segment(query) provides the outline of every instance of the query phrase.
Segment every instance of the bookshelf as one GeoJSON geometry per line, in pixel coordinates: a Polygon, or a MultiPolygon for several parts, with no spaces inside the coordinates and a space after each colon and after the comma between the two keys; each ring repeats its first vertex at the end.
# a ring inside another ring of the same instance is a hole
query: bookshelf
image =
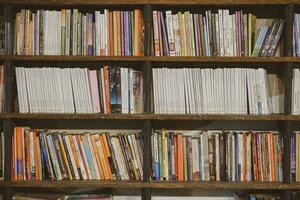
{"type": "Polygon", "coordinates": [[[291,183],[290,176],[290,156],[284,156],[283,167],[283,183],[273,182],[186,182],[167,181],[159,182],[150,180],[151,156],[151,134],[152,128],[160,128],[166,126],[172,127],[173,123],[180,127],[192,127],[198,124],[208,124],[213,123],[214,128],[218,128],[228,124],[234,128],[235,123],[267,129],[274,126],[283,133],[284,149],[285,155],[290,155],[290,142],[291,132],[299,129],[300,116],[291,115],[292,71],[300,62],[299,58],[292,57],[292,35],[293,15],[295,11],[300,11],[300,0],[204,0],[187,0],[183,1],[173,0],[92,0],[42,0],[1,0],[0,8],[4,10],[4,20],[12,25],[7,33],[8,37],[5,41],[7,54],[0,56],[0,63],[4,65],[5,71],[5,93],[6,99],[4,111],[0,116],[5,134],[5,172],[4,181],[0,181],[0,188],[3,188],[4,199],[11,199],[14,193],[20,189],[29,189],[38,188],[56,190],[60,190],[68,188],[107,188],[116,189],[120,188],[141,190],[142,200],[151,200],[152,189],[160,190],[169,189],[197,189],[204,190],[253,191],[257,190],[264,191],[270,190],[282,193],[285,200],[291,199],[291,191],[300,189],[300,183],[291,183]],[[32,125],[36,127],[45,127],[49,128],[69,126],[73,128],[86,127],[116,127],[129,128],[133,127],[142,129],[144,136],[144,166],[143,170],[144,176],[144,181],[11,181],[11,149],[13,129],[15,125],[32,125]],[[222,67],[247,66],[259,65],[264,64],[280,73],[284,78],[285,87],[284,106],[284,114],[264,115],[187,115],[165,114],[153,114],[151,107],[152,67],[175,64],[179,66],[194,65],[201,63],[209,65],[222,65],[222,67]],[[286,22],[283,34],[284,38],[284,56],[280,57],[159,57],[152,56],[151,47],[152,8],[165,8],[178,9],[181,5],[187,10],[201,7],[210,8],[250,8],[255,11],[263,9],[267,12],[283,9],[282,15],[286,22]],[[144,56],[130,56],[126,57],[118,56],[21,56],[13,55],[13,23],[16,10],[23,8],[82,8],[93,9],[102,7],[127,8],[135,7],[142,8],[145,22],[144,56]],[[61,67],[77,65],[81,63],[87,63],[92,67],[104,64],[113,64],[124,65],[133,64],[141,68],[144,78],[144,114],[138,114],[19,114],[14,109],[15,98],[17,94],[15,82],[14,66],[25,66],[29,67],[41,64],[55,64],[61,67]]]}

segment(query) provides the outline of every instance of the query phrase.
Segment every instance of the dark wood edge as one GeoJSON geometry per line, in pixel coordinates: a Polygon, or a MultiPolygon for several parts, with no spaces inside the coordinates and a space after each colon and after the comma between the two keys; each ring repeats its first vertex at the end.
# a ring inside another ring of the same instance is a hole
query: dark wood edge
{"type": "Polygon", "coordinates": [[[62,120],[73,120],[71,119],[78,120],[84,119],[107,120],[184,120],[232,120],[241,121],[245,120],[252,121],[296,121],[300,120],[300,115],[278,115],[280,114],[272,115],[225,115],[219,114],[213,115],[209,114],[205,115],[195,115],[173,114],[55,114],[57,113],[49,114],[29,114],[12,113],[8,114],[0,114],[0,119],[28,119],[49,120],[53,119],[62,120]]]}
{"type": "Polygon", "coordinates": [[[144,5],[148,4],[155,5],[208,5],[225,5],[223,4],[230,5],[278,5],[295,4],[299,4],[299,1],[295,0],[259,0],[255,1],[247,0],[206,0],[207,1],[199,0],[187,0],[183,1],[175,0],[116,0],[112,1],[108,0],[103,0],[99,1],[95,0],[85,0],[87,1],[79,0],[60,0],[62,1],[54,0],[42,0],[44,1],[36,0],[30,0],[32,1],[24,0],[1,0],[0,2],[7,4],[18,5],[55,5],[64,6],[72,5],[70,6],[78,5],[82,6],[87,5],[144,5]]]}
{"type": "Polygon", "coordinates": [[[216,181],[200,182],[193,181],[185,182],[173,181],[159,182],[151,181],[153,182],[130,181],[115,181],[83,180],[73,180],[53,181],[45,180],[43,181],[0,181],[0,186],[3,187],[26,188],[148,188],[157,189],[161,188],[170,189],[221,189],[244,190],[252,190],[256,189],[261,190],[269,190],[267,189],[275,190],[279,190],[300,189],[300,183],[290,183],[292,184],[277,182],[220,182],[216,181]]]}
{"type": "Polygon", "coordinates": [[[289,63],[287,62],[300,63],[300,58],[294,57],[204,57],[182,56],[177,56],[173,57],[165,56],[53,56],[31,56],[9,55],[0,55],[0,61],[6,61],[4,60],[13,61],[34,61],[45,62],[58,61],[71,62],[82,61],[86,62],[107,61],[112,61],[119,62],[117,61],[136,62],[143,62],[147,61],[154,62],[203,62],[205,63],[216,62],[223,63],[221,62],[236,63],[289,63]]]}

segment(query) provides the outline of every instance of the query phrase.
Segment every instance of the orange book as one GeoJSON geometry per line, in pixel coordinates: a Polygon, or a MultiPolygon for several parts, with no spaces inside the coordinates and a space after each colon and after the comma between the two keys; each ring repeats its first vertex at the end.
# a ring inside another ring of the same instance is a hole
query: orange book
{"type": "Polygon", "coordinates": [[[136,56],[143,56],[143,27],[144,25],[142,11],[139,9],[135,9],[134,12],[134,46],[134,50],[133,55],[136,56]]]}
{"type": "Polygon", "coordinates": [[[17,45],[16,51],[17,55],[20,55],[21,53],[21,48],[22,44],[21,46],[20,35],[20,27],[21,13],[17,13],[16,18],[17,28],[16,32],[17,30],[16,37],[16,47],[17,45]]]}
{"type": "Polygon", "coordinates": [[[178,180],[178,138],[177,140],[178,135],[174,135],[174,150],[175,166],[175,175],[176,179],[174,180],[178,180]]]}
{"type": "Polygon", "coordinates": [[[184,173],[183,156],[183,136],[182,134],[178,134],[177,137],[177,156],[178,156],[177,160],[178,168],[177,166],[178,179],[179,181],[183,181],[184,179],[184,173]]]}
{"type": "Polygon", "coordinates": [[[252,153],[253,165],[254,181],[258,181],[258,174],[257,159],[257,153],[256,140],[256,136],[255,134],[251,134],[252,146],[252,153]]]}
{"type": "Polygon", "coordinates": [[[257,151],[257,165],[258,177],[258,181],[262,181],[263,180],[262,175],[261,168],[262,170],[261,165],[262,165],[261,162],[261,158],[262,146],[260,142],[261,140],[261,136],[262,135],[258,134],[255,136],[257,137],[256,141],[257,151]]]}
{"type": "Polygon", "coordinates": [[[111,179],[111,175],[106,165],[106,161],[105,161],[106,159],[104,155],[102,147],[103,145],[100,140],[101,136],[98,135],[100,134],[95,134],[97,135],[94,135],[95,142],[97,149],[99,157],[100,164],[103,170],[104,174],[104,178],[105,180],[109,180],[111,179]]]}
{"type": "Polygon", "coordinates": [[[95,135],[91,135],[91,141],[93,149],[93,152],[95,156],[96,160],[99,173],[100,177],[101,180],[105,179],[105,174],[104,169],[101,164],[100,161],[98,149],[95,141],[95,135]]]}
{"type": "Polygon", "coordinates": [[[89,163],[86,163],[84,158],[85,156],[83,152],[81,147],[82,139],[78,133],[76,136],[76,139],[79,147],[80,153],[82,156],[83,163],[85,170],[85,171],[87,175],[88,179],[91,179],[91,174],[90,176],[89,170],[87,164],[89,163]]]}
{"type": "Polygon", "coordinates": [[[269,139],[270,143],[269,141],[270,149],[270,157],[271,173],[271,179],[272,181],[276,181],[275,174],[275,164],[274,149],[274,145],[273,134],[271,133],[269,134],[268,135],[269,139]]]}
{"type": "Polygon", "coordinates": [[[82,178],[82,174],[81,173],[79,161],[75,146],[74,144],[72,135],[69,134],[68,136],[70,144],[73,154],[77,170],[79,174],[79,177],[82,178]]]}
{"type": "Polygon", "coordinates": [[[108,66],[103,66],[104,79],[105,91],[105,96],[106,106],[105,104],[106,108],[106,112],[107,114],[111,113],[110,108],[110,92],[109,79],[108,66]]]}
{"type": "Polygon", "coordinates": [[[109,14],[109,56],[113,56],[114,54],[114,37],[112,36],[114,36],[113,32],[114,34],[113,29],[113,12],[110,11],[109,14]]]}
{"type": "Polygon", "coordinates": [[[39,168],[38,155],[38,151],[37,147],[38,149],[37,141],[38,137],[37,136],[36,130],[34,130],[33,133],[33,144],[34,150],[35,166],[35,180],[39,180],[39,168]]]}
{"type": "Polygon", "coordinates": [[[117,25],[117,11],[113,11],[113,39],[114,37],[113,44],[113,55],[116,56],[118,55],[118,43],[117,45],[118,41],[118,35],[117,30],[118,32],[117,28],[118,30],[117,25]]]}
{"type": "Polygon", "coordinates": [[[101,145],[105,159],[106,164],[108,171],[111,176],[111,179],[113,179],[115,175],[112,170],[111,168],[111,164],[114,164],[109,161],[111,160],[112,162],[112,156],[111,158],[110,150],[108,144],[107,138],[105,133],[103,133],[100,135],[100,139],[101,145]]]}
{"type": "Polygon", "coordinates": [[[27,180],[31,180],[30,167],[30,150],[29,135],[29,130],[25,130],[25,140],[26,156],[26,174],[27,180]]]}
{"type": "Polygon", "coordinates": [[[22,128],[20,127],[16,127],[15,130],[16,146],[16,153],[17,167],[16,165],[17,169],[17,180],[22,180],[23,178],[23,166],[22,162],[23,164],[22,155],[23,155],[22,150],[22,128]]]}
{"type": "Polygon", "coordinates": [[[120,19],[121,21],[120,11],[116,11],[116,28],[117,28],[116,30],[117,34],[116,32],[117,36],[117,41],[116,45],[117,43],[116,49],[117,47],[116,51],[117,49],[117,56],[121,56],[121,23],[120,19]]]}

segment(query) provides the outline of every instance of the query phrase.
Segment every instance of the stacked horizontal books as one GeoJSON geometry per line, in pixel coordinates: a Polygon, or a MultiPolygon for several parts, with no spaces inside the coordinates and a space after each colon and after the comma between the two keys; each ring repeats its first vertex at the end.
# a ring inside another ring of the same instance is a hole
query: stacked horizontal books
{"type": "MultiPolygon", "coordinates": [[[[202,14],[189,13],[189,11],[173,13],[169,10],[164,12],[164,11],[153,10],[153,35],[154,55],[159,56],[243,56],[247,57],[254,56],[274,56],[280,41],[284,24],[284,20],[280,19],[260,19],[251,13],[247,14],[241,10],[230,14],[228,10],[219,10],[215,13],[209,10],[202,14]]],[[[280,53],[278,49],[277,56],[280,53]]]]}
{"type": "Polygon", "coordinates": [[[215,69],[211,68],[204,68],[200,66],[197,68],[153,68],[154,113],[159,114],[262,114],[283,113],[283,81],[275,74],[267,74],[266,70],[262,68],[219,68],[215,69]]]}
{"type": "Polygon", "coordinates": [[[143,29],[144,25],[142,11],[138,9],[131,11],[121,11],[103,10],[92,13],[81,13],[78,9],[46,10],[37,10],[35,13],[30,10],[23,9],[16,14],[15,23],[14,54],[21,55],[68,55],[125,56],[143,56],[143,29]]]}
{"type": "Polygon", "coordinates": [[[300,14],[296,14],[295,12],[294,16],[293,33],[293,56],[296,57],[300,57],[300,14]]]}
{"type": "Polygon", "coordinates": [[[234,200],[250,200],[248,199],[253,200],[282,200],[283,198],[278,194],[234,194],[234,200]]]}
{"type": "Polygon", "coordinates": [[[12,180],[42,180],[46,179],[57,180],[77,180],[81,179],[86,180],[142,180],[143,174],[143,143],[141,135],[139,131],[130,130],[122,131],[116,131],[105,132],[98,130],[37,130],[24,127],[16,127],[14,130],[12,152],[12,180]]]}
{"type": "Polygon", "coordinates": [[[3,132],[0,132],[0,179],[1,181],[4,177],[4,159],[5,161],[4,155],[5,149],[4,140],[4,136],[3,132]]]}
{"type": "Polygon", "coordinates": [[[257,131],[177,131],[173,131],[162,129],[153,133],[151,138],[152,146],[152,176],[153,180],[203,181],[282,181],[282,164],[283,148],[282,139],[278,132],[272,131],[265,132],[257,131]]]}
{"type": "Polygon", "coordinates": [[[39,68],[32,68],[16,67],[16,75],[19,107],[20,113],[133,113],[143,113],[143,76],[142,72],[133,69],[114,66],[105,66],[97,70],[90,70],[87,68],[55,68],[51,67],[39,68]]]}

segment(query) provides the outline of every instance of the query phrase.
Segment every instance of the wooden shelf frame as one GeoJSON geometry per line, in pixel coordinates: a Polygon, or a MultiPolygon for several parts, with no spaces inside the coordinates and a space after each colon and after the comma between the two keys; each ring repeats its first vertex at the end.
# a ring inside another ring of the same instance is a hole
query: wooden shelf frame
{"type": "Polygon", "coordinates": [[[293,122],[300,121],[300,115],[291,115],[292,77],[293,68],[300,63],[300,58],[292,58],[292,24],[295,5],[298,9],[300,5],[300,0],[260,0],[256,1],[250,0],[187,0],[183,1],[175,0],[81,0],[43,0],[0,0],[0,4],[4,6],[4,20],[13,26],[13,21],[15,9],[19,9],[23,7],[48,8],[68,7],[72,8],[77,7],[116,7],[127,8],[138,7],[143,9],[145,25],[145,38],[144,43],[145,55],[140,57],[134,56],[123,57],[119,56],[18,56],[12,54],[13,44],[13,30],[8,31],[9,36],[5,42],[8,55],[0,55],[0,63],[4,63],[5,75],[5,90],[6,98],[5,113],[0,114],[0,119],[3,123],[3,129],[5,136],[6,149],[5,154],[5,174],[4,181],[0,181],[0,187],[4,188],[4,199],[11,200],[14,193],[19,188],[42,188],[46,189],[65,188],[123,188],[142,189],[142,200],[151,200],[151,189],[174,189],[249,190],[285,190],[284,200],[291,200],[290,191],[295,190],[300,190],[300,183],[291,183],[290,175],[290,156],[285,156],[283,162],[284,183],[272,182],[186,182],[166,181],[156,182],[150,180],[151,134],[153,123],[160,121],[195,121],[254,121],[273,122],[278,124],[284,138],[284,151],[286,155],[290,155],[290,141],[293,122]],[[115,121],[119,120],[138,121],[142,124],[142,131],[144,135],[144,177],[143,181],[43,181],[11,181],[11,137],[16,121],[53,120],[106,120],[115,121]],[[284,14],[286,22],[284,36],[284,57],[278,57],[158,57],[152,56],[151,49],[152,6],[165,8],[184,6],[188,8],[194,6],[216,7],[227,7],[249,6],[253,8],[260,8],[266,6],[268,10],[273,7],[284,8],[284,14]],[[161,64],[191,64],[189,63],[220,64],[231,67],[240,63],[252,65],[259,64],[265,64],[281,70],[285,84],[285,109],[284,114],[274,115],[183,115],[153,114],[151,107],[152,103],[150,93],[152,85],[152,68],[157,67],[161,64]],[[67,63],[76,63],[108,63],[135,64],[140,65],[144,76],[144,113],[131,115],[117,114],[22,114],[14,112],[14,100],[16,96],[14,70],[15,65],[29,66],[35,63],[67,63]]]}

